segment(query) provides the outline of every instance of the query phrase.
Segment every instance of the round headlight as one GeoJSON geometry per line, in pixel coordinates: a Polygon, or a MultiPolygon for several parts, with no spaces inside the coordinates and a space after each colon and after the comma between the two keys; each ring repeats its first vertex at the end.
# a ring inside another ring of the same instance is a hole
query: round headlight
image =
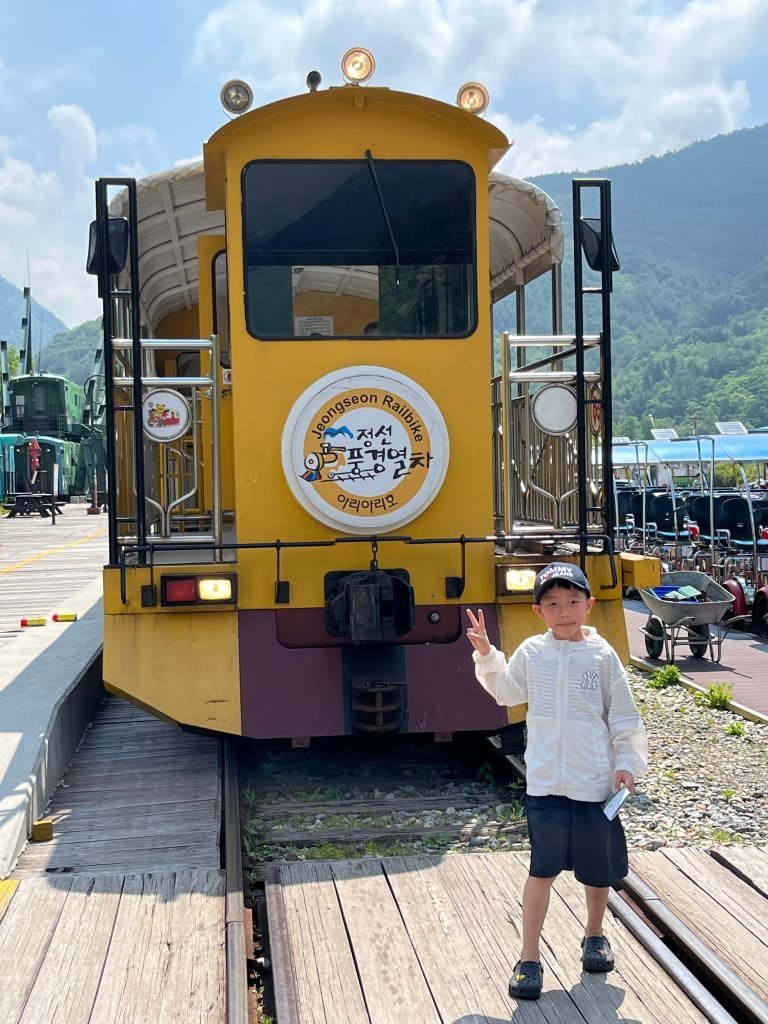
{"type": "Polygon", "coordinates": [[[373,75],[375,70],[375,60],[371,52],[366,49],[357,47],[349,50],[344,55],[341,62],[341,68],[344,76],[348,82],[357,84],[368,81],[373,75]]]}
{"type": "Polygon", "coordinates": [[[220,93],[220,101],[227,112],[234,114],[241,114],[248,110],[252,104],[253,100],[253,92],[250,86],[245,82],[241,80],[231,80],[224,85],[220,93]]]}
{"type": "Polygon", "coordinates": [[[490,100],[490,96],[488,90],[481,83],[472,82],[464,85],[459,89],[456,102],[459,107],[464,110],[471,113],[478,114],[483,113],[488,107],[490,100]]]}

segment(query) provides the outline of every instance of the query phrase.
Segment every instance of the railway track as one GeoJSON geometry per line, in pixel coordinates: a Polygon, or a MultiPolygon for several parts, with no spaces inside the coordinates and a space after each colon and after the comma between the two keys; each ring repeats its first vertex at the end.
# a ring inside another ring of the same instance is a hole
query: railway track
{"type": "MultiPolygon", "coordinates": [[[[369,744],[319,744],[311,752],[287,750],[276,745],[240,751],[241,819],[246,900],[254,905],[261,930],[266,928],[264,884],[280,862],[385,857],[410,857],[471,850],[498,851],[523,848],[527,845],[523,812],[524,763],[503,751],[497,738],[465,748],[421,745],[405,738],[396,748],[372,750],[369,744]]],[[[610,909],[712,1024],[768,1024],[768,1005],[655,895],[633,871],[627,879],[610,897],[610,909]]],[[[283,942],[281,925],[270,920],[274,942],[283,942]]],[[[270,982],[264,973],[259,980],[269,990],[270,982]]]]}

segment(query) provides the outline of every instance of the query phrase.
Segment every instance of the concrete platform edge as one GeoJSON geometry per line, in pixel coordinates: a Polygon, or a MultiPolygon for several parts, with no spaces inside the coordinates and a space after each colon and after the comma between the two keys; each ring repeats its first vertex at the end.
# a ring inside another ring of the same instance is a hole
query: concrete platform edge
{"type": "Polygon", "coordinates": [[[48,726],[40,744],[40,748],[29,778],[29,794],[24,815],[17,815],[14,832],[6,840],[6,849],[0,849],[0,878],[6,878],[11,872],[32,831],[32,825],[41,817],[50,798],[75,752],[104,694],[102,675],[102,642],[87,655],[85,665],[52,709],[48,726]]]}

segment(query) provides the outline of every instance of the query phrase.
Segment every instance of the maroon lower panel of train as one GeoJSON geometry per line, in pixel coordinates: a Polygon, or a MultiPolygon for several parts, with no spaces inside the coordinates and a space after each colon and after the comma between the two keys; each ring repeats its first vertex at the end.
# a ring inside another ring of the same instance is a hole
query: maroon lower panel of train
{"type": "MultiPolygon", "coordinates": [[[[495,731],[507,723],[506,713],[475,681],[471,647],[465,636],[465,611],[462,605],[417,606],[412,630],[395,643],[353,645],[328,636],[324,609],[243,610],[239,612],[239,646],[241,689],[242,733],[245,737],[301,739],[367,733],[401,732],[439,735],[469,731],[495,731]]],[[[483,606],[490,639],[498,644],[498,621],[494,605],[483,606]]]]}

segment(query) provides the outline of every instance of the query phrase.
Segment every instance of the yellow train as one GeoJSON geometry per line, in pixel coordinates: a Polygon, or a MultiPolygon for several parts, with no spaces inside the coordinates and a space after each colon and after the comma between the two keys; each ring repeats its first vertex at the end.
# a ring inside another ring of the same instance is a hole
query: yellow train
{"type": "Polygon", "coordinates": [[[104,304],[109,452],[110,563],[105,570],[104,674],[107,688],[185,727],[305,744],[311,737],[368,732],[427,733],[441,740],[459,731],[499,729],[508,718],[472,681],[471,649],[464,636],[466,606],[484,608],[491,634],[508,651],[540,625],[530,611],[533,575],[552,557],[583,562],[599,599],[593,619],[620,651],[627,651],[620,587],[648,565],[614,561],[610,442],[610,194],[608,181],[574,183],[577,235],[575,332],[562,334],[561,272],[564,242],[561,214],[541,189],[492,171],[511,143],[482,116],[488,94],[475,82],[461,88],[456,105],[366,84],[375,64],[367,50],[355,50],[342,63],[346,83],[323,89],[313,71],[306,93],[250,110],[247,84],[230,82],[221,94],[233,117],[205,143],[203,160],[142,181],[98,179],[89,258],[104,304]],[[551,335],[526,334],[525,288],[545,275],[551,279],[551,335]],[[516,330],[494,337],[492,304],[516,294],[516,330]]]}

